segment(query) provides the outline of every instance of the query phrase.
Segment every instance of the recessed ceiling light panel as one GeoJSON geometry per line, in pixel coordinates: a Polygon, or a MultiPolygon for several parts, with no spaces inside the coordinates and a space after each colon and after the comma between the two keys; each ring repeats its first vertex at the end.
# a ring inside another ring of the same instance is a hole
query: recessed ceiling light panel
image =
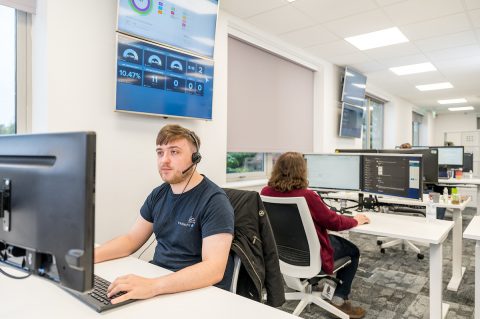
{"type": "Polygon", "coordinates": [[[472,106],[465,106],[461,107],[453,107],[447,109],[450,111],[465,111],[474,110],[474,107],[472,106]]]}
{"type": "Polygon", "coordinates": [[[453,86],[451,83],[447,82],[440,82],[442,83],[437,83],[421,85],[417,85],[416,88],[421,91],[429,91],[446,89],[453,88],[453,86]]]}
{"type": "Polygon", "coordinates": [[[381,47],[392,45],[400,43],[409,42],[406,36],[396,27],[386,29],[369,33],[359,35],[345,38],[346,41],[350,43],[356,47],[360,50],[366,50],[381,47]]]}
{"type": "Polygon", "coordinates": [[[434,65],[429,62],[425,62],[427,63],[424,63],[394,67],[390,68],[390,70],[394,73],[398,75],[405,75],[421,73],[433,71],[437,70],[434,65]]]}
{"type": "Polygon", "coordinates": [[[468,101],[464,98],[458,98],[456,99],[439,100],[438,99],[438,103],[443,105],[448,104],[452,104],[465,103],[468,101]]]}

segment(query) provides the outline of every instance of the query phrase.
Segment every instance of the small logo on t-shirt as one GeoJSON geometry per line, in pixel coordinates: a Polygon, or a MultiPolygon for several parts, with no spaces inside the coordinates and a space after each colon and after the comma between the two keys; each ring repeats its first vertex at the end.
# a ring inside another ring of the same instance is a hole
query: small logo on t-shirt
{"type": "Polygon", "coordinates": [[[196,219],[194,217],[190,217],[187,222],[185,222],[177,221],[178,225],[185,226],[183,227],[193,228],[196,222],[196,219]]]}

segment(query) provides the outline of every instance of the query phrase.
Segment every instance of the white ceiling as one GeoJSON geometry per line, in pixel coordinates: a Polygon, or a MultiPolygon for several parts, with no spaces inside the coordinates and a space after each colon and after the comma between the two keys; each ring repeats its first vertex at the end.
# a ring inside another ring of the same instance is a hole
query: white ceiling
{"type": "Polygon", "coordinates": [[[349,65],[366,74],[369,82],[422,108],[439,112],[446,112],[448,105],[440,106],[436,100],[465,97],[468,102],[457,106],[473,105],[480,112],[480,0],[297,0],[291,4],[284,0],[220,0],[220,7],[231,14],[289,43],[325,60],[341,66],[349,65]],[[385,47],[361,51],[344,40],[347,37],[388,28],[397,26],[408,38],[410,42],[385,47]],[[436,66],[437,71],[399,77],[387,68],[424,62],[430,62],[436,66]],[[420,92],[414,86],[438,82],[451,82],[454,88],[436,91],[420,92]]]}

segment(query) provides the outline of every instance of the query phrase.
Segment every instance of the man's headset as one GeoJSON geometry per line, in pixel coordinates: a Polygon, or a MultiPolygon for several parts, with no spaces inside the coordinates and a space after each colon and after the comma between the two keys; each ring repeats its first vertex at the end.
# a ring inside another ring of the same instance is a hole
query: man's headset
{"type": "Polygon", "coordinates": [[[188,131],[194,143],[196,150],[192,155],[191,157],[192,163],[188,168],[181,172],[184,174],[190,170],[193,166],[197,164],[201,161],[202,157],[199,151],[199,144],[197,139],[192,131],[188,131]]]}

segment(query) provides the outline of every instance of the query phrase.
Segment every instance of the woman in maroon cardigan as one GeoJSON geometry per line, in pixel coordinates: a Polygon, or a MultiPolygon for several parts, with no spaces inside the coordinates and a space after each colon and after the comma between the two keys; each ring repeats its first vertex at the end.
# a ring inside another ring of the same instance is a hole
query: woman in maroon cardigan
{"type": "Polygon", "coordinates": [[[360,255],[358,248],[352,243],[344,238],[328,234],[327,230],[338,231],[349,229],[361,224],[368,223],[368,218],[363,214],[358,214],[353,218],[345,217],[336,213],[328,208],[317,193],[308,189],[307,172],[306,164],[302,154],[293,152],[288,152],[281,155],[278,159],[273,169],[272,174],[267,186],[261,191],[262,195],[277,197],[304,197],[310,210],[321,246],[322,270],[330,275],[333,271],[334,260],[350,255],[352,263],[337,272],[337,278],[341,280],[342,284],[337,286],[334,296],[331,303],[346,313],[352,318],[362,318],[365,314],[365,310],[360,307],[355,307],[347,300],[351,289],[351,285],[357,269],[360,255]]]}

